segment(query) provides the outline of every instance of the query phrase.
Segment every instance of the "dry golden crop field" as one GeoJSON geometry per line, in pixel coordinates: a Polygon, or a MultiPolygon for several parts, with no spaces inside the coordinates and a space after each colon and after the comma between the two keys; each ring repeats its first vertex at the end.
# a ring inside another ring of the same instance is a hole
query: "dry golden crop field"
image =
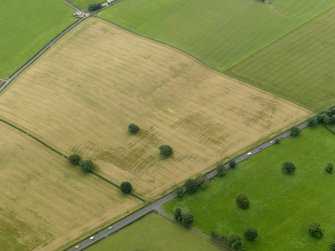
{"type": "Polygon", "coordinates": [[[172,48],[135,35],[99,19],[90,18],[68,34],[13,83],[0,98],[0,114],[33,132],[45,141],[67,154],[75,152],[93,160],[98,164],[97,171],[117,183],[127,180],[132,182],[136,192],[148,198],[156,197],[187,178],[212,167],[215,162],[225,159],[253,144],[304,119],[310,112],[284,100],[206,68],[197,61],[172,48]],[[168,144],[174,148],[173,158],[161,160],[158,149],[161,144],[168,144]],[[137,123],[142,129],[139,135],[130,136],[127,131],[128,123],[137,123]]]}
{"type": "Polygon", "coordinates": [[[0,169],[1,173],[0,178],[0,250],[55,250],[88,232],[124,215],[128,210],[132,210],[139,206],[141,202],[131,197],[125,198],[117,188],[93,175],[87,175],[77,168],[70,166],[65,158],[53,152],[33,139],[19,131],[0,122],[0,158],[1,162],[0,169]]]}

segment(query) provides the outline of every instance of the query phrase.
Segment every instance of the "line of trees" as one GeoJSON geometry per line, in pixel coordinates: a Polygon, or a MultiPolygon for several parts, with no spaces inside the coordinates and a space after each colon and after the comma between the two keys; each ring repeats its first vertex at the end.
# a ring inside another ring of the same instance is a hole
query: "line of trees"
{"type": "Polygon", "coordinates": [[[82,160],[81,156],[77,154],[71,154],[68,158],[69,161],[71,165],[76,166],[80,166],[83,171],[88,173],[93,171],[94,167],[94,165],[93,161],[89,160],[82,160]]]}

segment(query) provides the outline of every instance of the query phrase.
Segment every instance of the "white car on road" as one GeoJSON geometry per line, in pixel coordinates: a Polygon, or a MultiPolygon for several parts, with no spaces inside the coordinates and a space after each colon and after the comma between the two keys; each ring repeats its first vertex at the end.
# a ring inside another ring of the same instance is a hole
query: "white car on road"
{"type": "Polygon", "coordinates": [[[249,156],[253,153],[251,152],[249,152],[245,155],[249,156]]]}
{"type": "Polygon", "coordinates": [[[94,236],[92,236],[88,239],[93,240],[94,238],[94,236]]]}

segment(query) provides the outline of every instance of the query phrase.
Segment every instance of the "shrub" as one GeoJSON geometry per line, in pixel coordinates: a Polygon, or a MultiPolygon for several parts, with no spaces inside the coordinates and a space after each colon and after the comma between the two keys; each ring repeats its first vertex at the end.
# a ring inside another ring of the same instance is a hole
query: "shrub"
{"type": "Polygon", "coordinates": [[[328,163],[325,168],[325,171],[330,174],[333,172],[333,165],[330,163],[328,163]]]}
{"type": "Polygon", "coordinates": [[[93,162],[90,160],[83,160],[81,163],[81,169],[86,172],[91,172],[93,170],[94,166],[93,162]]]}
{"type": "Polygon", "coordinates": [[[174,217],[176,221],[181,222],[182,220],[182,209],[178,208],[176,208],[174,212],[174,217]]]}
{"type": "Polygon", "coordinates": [[[182,215],[182,224],[186,227],[191,227],[191,226],[193,223],[193,215],[189,213],[182,215]]]}
{"type": "Polygon", "coordinates": [[[321,238],[323,235],[323,229],[322,231],[321,227],[319,223],[312,223],[309,227],[309,232],[313,237],[317,238],[321,238]]]}
{"type": "Polygon", "coordinates": [[[162,145],[159,147],[160,153],[161,156],[166,158],[171,156],[173,153],[173,149],[168,145],[162,145]]]}
{"type": "Polygon", "coordinates": [[[274,142],[276,143],[274,144],[279,144],[280,142],[279,138],[278,140],[277,138],[274,142]]]}
{"type": "Polygon", "coordinates": [[[219,164],[216,168],[217,174],[218,177],[222,177],[226,175],[226,169],[224,165],[223,164],[219,164]]]}
{"type": "Polygon", "coordinates": [[[182,198],[184,195],[184,191],[183,187],[177,187],[175,190],[178,198],[182,198]]]}
{"type": "Polygon", "coordinates": [[[81,159],[80,155],[76,154],[71,154],[68,158],[71,164],[74,165],[79,165],[81,160],[81,159]]]}
{"type": "Polygon", "coordinates": [[[133,188],[130,182],[122,182],[120,186],[121,191],[126,194],[130,194],[132,192],[133,188]]]}
{"type": "Polygon", "coordinates": [[[244,232],[244,236],[245,234],[246,239],[251,240],[253,240],[257,238],[258,236],[258,232],[255,228],[249,227],[251,228],[247,228],[244,232]]]}
{"type": "Polygon", "coordinates": [[[222,235],[220,235],[220,234],[213,231],[212,231],[210,235],[212,240],[217,241],[215,242],[219,242],[219,244],[226,244],[226,237],[222,235]]]}
{"type": "Polygon", "coordinates": [[[317,119],[315,118],[309,118],[308,121],[308,125],[309,127],[313,127],[317,125],[317,119]]]}
{"type": "Polygon", "coordinates": [[[98,10],[102,8],[102,7],[101,3],[93,3],[95,4],[91,4],[88,6],[88,10],[89,12],[93,12],[98,10]]]}
{"type": "Polygon", "coordinates": [[[128,132],[133,135],[137,134],[140,130],[140,127],[135,124],[129,124],[128,127],[128,132]]]}
{"type": "Polygon", "coordinates": [[[293,174],[295,172],[296,168],[294,164],[295,163],[289,162],[284,162],[282,166],[282,169],[284,173],[289,174],[293,174]]]}
{"type": "Polygon", "coordinates": [[[186,191],[191,193],[195,192],[198,188],[198,184],[196,180],[192,179],[188,179],[185,183],[185,187],[186,191]]]}
{"type": "Polygon", "coordinates": [[[197,185],[202,188],[206,188],[207,187],[209,182],[208,178],[206,174],[205,174],[198,176],[196,179],[197,185]]]}
{"type": "Polygon", "coordinates": [[[236,199],[237,205],[242,209],[248,209],[249,207],[249,200],[247,196],[248,195],[243,194],[239,194],[236,199]]]}
{"type": "Polygon", "coordinates": [[[228,243],[230,247],[234,250],[241,250],[242,246],[241,237],[237,234],[231,234],[228,239],[228,243]]]}
{"type": "Polygon", "coordinates": [[[328,250],[329,251],[335,251],[335,242],[331,244],[328,250]]]}
{"type": "Polygon", "coordinates": [[[300,135],[301,131],[298,127],[293,127],[291,130],[291,136],[296,137],[300,135]]]}
{"type": "Polygon", "coordinates": [[[236,167],[236,161],[235,160],[231,160],[229,163],[229,167],[232,168],[236,167]]]}

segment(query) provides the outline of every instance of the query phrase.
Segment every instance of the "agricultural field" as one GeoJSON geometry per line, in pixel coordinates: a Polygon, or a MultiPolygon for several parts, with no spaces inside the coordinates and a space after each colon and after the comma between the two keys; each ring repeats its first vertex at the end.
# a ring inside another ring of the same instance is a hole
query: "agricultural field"
{"type": "Polygon", "coordinates": [[[209,1],[197,0],[122,0],[121,2],[98,14],[98,16],[137,33],[173,46],[186,52],[219,71],[224,71],[262,48],[316,16],[335,5],[335,0],[302,0],[298,1],[284,0],[270,0],[265,4],[255,0],[213,0],[209,1]]]}
{"type": "MultiPolygon", "coordinates": [[[[84,11],[88,11],[88,7],[90,4],[94,4],[100,2],[96,0],[69,0],[70,4],[71,3],[78,8],[84,11]]],[[[99,1],[102,2],[104,1],[99,1]]]]}
{"type": "Polygon", "coordinates": [[[69,165],[67,160],[21,132],[1,122],[0,127],[0,134],[1,138],[0,147],[1,170],[0,183],[1,190],[0,197],[1,202],[0,209],[0,250],[57,250],[78,237],[120,217],[139,206],[141,202],[131,197],[125,198],[117,188],[95,176],[86,174],[77,168],[69,165]]]}
{"type": "Polygon", "coordinates": [[[273,250],[279,251],[326,250],[335,238],[335,202],[332,187],[335,180],[335,174],[328,174],[324,171],[327,163],[335,164],[335,157],[333,153],[335,146],[335,136],[323,127],[314,128],[304,130],[299,137],[286,139],[279,144],[271,147],[241,163],[234,170],[229,170],[226,176],[222,178],[217,178],[209,184],[207,188],[192,195],[187,195],[181,199],[177,199],[166,204],[165,209],[170,213],[177,207],[190,211],[194,216],[194,225],[198,228],[207,233],[215,231],[226,236],[233,232],[243,235],[243,231],[248,227],[256,227],[260,236],[254,241],[243,240],[246,250],[264,251],[273,250]],[[308,226],[314,222],[318,222],[324,230],[324,235],[322,239],[316,239],[309,235],[308,226]],[[238,208],[235,201],[238,194],[245,193],[250,199],[250,208],[245,210],[238,208]],[[293,162],[297,168],[293,175],[282,174],[281,167],[284,161],[293,162]]]}
{"type": "Polygon", "coordinates": [[[302,105],[317,112],[327,109],[335,105],[335,89],[333,88],[335,83],[335,74],[332,67],[335,63],[335,33],[331,32],[335,24],[335,10],[334,8],[276,42],[237,65],[230,70],[230,74],[254,84],[259,87],[302,105]]]}
{"type": "Polygon", "coordinates": [[[1,33],[0,46],[0,78],[4,79],[9,77],[12,73],[20,67],[33,56],[54,37],[60,33],[60,32],[76,20],[71,16],[74,11],[61,0],[27,0],[23,1],[19,0],[0,0],[0,7],[1,11],[0,20],[0,29],[1,33]]]}
{"type": "Polygon", "coordinates": [[[201,65],[195,60],[169,47],[135,35],[97,18],[90,18],[70,32],[19,78],[0,96],[0,114],[35,134],[43,140],[66,154],[74,152],[93,160],[98,166],[96,171],[118,184],[125,180],[132,181],[136,192],[148,198],[156,197],[191,176],[210,168],[215,162],[238,153],[247,147],[288,127],[308,117],[310,112],[276,97],[212,71],[201,65]],[[163,159],[159,155],[158,147],[163,144],[172,145],[174,152],[173,158],[163,159]],[[127,128],[130,123],[137,123],[143,130],[134,137],[128,134],[127,128]]]}
{"type": "Polygon", "coordinates": [[[169,250],[180,251],[188,250],[207,251],[217,251],[222,250],[196,234],[170,221],[155,213],[151,213],[138,221],[123,229],[107,238],[88,248],[87,251],[91,251],[128,250],[146,250],[165,251],[169,250]]]}

